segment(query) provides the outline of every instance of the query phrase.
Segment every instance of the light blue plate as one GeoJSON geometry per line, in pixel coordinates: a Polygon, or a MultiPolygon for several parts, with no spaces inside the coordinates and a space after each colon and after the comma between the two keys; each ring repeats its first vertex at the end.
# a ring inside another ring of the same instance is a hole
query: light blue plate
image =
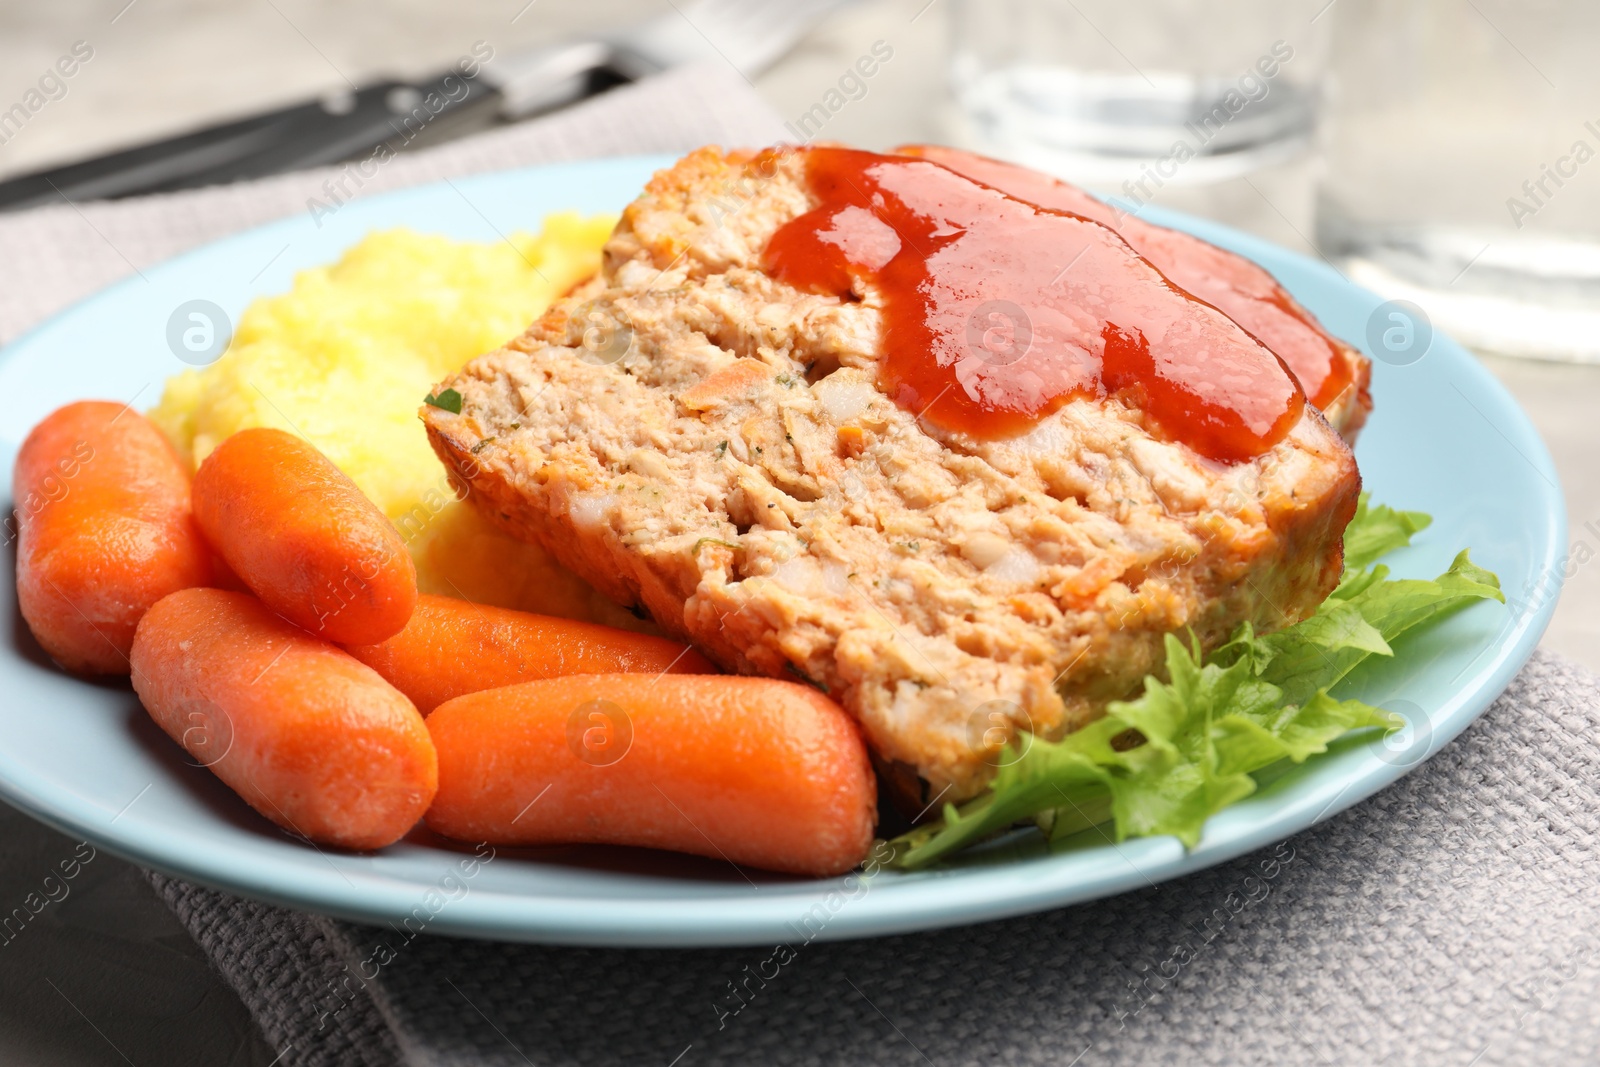
{"type": "MultiPolygon", "coordinates": [[[[1439,336],[1419,362],[1375,367],[1376,412],[1357,449],[1363,476],[1375,499],[1432,513],[1435,525],[1392,563],[1399,574],[1432,577],[1463,547],[1500,576],[1515,605],[1479,604],[1403,646],[1396,662],[1366,675],[1360,696],[1411,714],[1411,748],[1362,739],[1280,776],[1258,794],[1210,820],[1200,846],[1188,853],[1172,838],[1134,840],[1114,848],[1092,831],[1051,854],[1028,835],[1015,835],[939,871],[810,882],[744,874],[721,864],[626,850],[503,850],[487,862],[422,832],[375,855],[323,852],[284,836],[248,808],[154,728],[125,684],[88,684],[51,669],[19,621],[11,582],[0,583],[0,613],[10,632],[0,656],[0,796],[36,817],[136,862],[253,897],[353,919],[486,938],[625,946],[755,944],[866,936],[974,922],[1071,904],[1176,877],[1278,841],[1365,798],[1444,745],[1485,709],[1527,659],[1552,614],[1565,526],[1563,501],[1548,452],[1523,414],[1485,370],[1457,345],[1439,336]]],[[[83,302],[8,347],[0,364],[0,463],[5,477],[26,430],[56,406],[86,396],[156,402],[164,379],[184,368],[166,343],[168,317],[186,300],[210,300],[235,317],[254,296],[285,291],[295,271],[331,261],[371,229],[400,225],[479,241],[534,227],[552,210],[613,211],[628,201],[663,158],[622,158],[493,174],[354,201],[317,223],[308,213],[235,236],[153,268],[83,302]]],[[[1330,268],[1214,224],[1151,212],[1150,218],[1184,228],[1266,264],[1336,334],[1364,344],[1379,298],[1346,282],[1330,268]]]]}

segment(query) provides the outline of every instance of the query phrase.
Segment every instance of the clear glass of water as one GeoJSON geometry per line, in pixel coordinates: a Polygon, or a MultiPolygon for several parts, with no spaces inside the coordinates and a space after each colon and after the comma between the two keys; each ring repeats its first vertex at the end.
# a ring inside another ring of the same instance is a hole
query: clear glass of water
{"type": "Polygon", "coordinates": [[[953,139],[974,150],[1019,162],[1117,196],[1137,207],[1160,198],[1167,204],[1173,191],[1235,181],[1286,162],[1307,158],[1314,147],[1327,35],[1321,9],[1328,0],[1226,0],[960,0],[952,14],[953,139]]]}
{"type": "Polygon", "coordinates": [[[1472,347],[1501,354],[1600,363],[1600,65],[1593,52],[1600,37],[1600,5],[1588,0],[1340,0],[1332,10],[1332,75],[1324,129],[1324,172],[1317,207],[1317,245],[1360,284],[1421,307],[1435,326],[1472,347]]]}

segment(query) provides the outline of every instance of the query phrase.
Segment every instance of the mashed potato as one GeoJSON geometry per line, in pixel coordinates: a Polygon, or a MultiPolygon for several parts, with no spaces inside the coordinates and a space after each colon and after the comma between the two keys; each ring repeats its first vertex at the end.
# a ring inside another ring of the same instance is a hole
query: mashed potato
{"type": "Polygon", "coordinates": [[[535,547],[505,538],[455,498],[416,414],[432,383],[519,333],[556,298],[598,270],[602,245],[617,220],[561,214],[548,217],[541,233],[480,244],[398,230],[370,234],[333,265],[299,273],[289,293],[255,300],[242,315],[229,349],[214,365],[173,377],[150,416],[196,466],[222,440],[243,427],[272,426],[299,434],[318,446],[397,524],[415,559],[422,591],[637,628],[637,622],[535,547]]]}

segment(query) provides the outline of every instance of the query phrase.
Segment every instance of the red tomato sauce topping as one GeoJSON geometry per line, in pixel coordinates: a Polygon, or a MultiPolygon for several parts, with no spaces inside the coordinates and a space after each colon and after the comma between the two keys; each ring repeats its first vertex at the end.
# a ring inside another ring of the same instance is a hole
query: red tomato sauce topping
{"type": "Polygon", "coordinates": [[[1033,170],[956,149],[934,146],[905,146],[895,152],[929,159],[1008,194],[1042,207],[1078,214],[1112,228],[1174,283],[1225,313],[1282,359],[1300,383],[1311,403],[1320,409],[1334,403],[1352,384],[1352,359],[1262,266],[1184,232],[1148,223],[1132,214],[1121,217],[1108,205],[1075,186],[1033,170]]]}
{"type": "Polygon", "coordinates": [[[767,271],[798,288],[848,299],[866,296],[881,307],[885,326],[879,384],[898,404],[941,429],[991,440],[1021,434],[1072,398],[1114,395],[1138,409],[1159,433],[1213,459],[1234,463],[1262,454],[1283,438],[1300,418],[1306,398],[1279,358],[1219,311],[1173,285],[1113,231],[1081,215],[1027,203],[928,160],[827,147],[804,149],[808,185],[819,206],[781,226],[764,251],[767,271]]]}

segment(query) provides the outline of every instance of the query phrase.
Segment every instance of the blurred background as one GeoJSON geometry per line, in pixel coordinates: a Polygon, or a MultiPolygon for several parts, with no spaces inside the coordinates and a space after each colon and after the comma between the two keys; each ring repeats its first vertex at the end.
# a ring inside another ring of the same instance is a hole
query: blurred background
{"type": "Polygon", "coordinates": [[[882,40],[894,54],[827,123],[826,137],[874,148],[914,140],[952,141],[1039,166],[1124,198],[1208,214],[1292,246],[1353,264],[1360,281],[1410,296],[1429,294],[1459,339],[1497,351],[1591,360],[1599,358],[1600,202],[1585,164],[1600,147],[1600,70],[1593,62],[1600,8],[1577,0],[1237,0],[1221,6],[1190,0],[884,0],[793,5],[792,46],[752,64],[748,43],[721,27],[719,5],[678,0],[466,0],[455,4],[289,0],[70,0],[0,6],[0,179],[393,79],[425,86],[480,41],[492,48],[491,72],[554,44],[619,33],[663,14],[696,27],[704,56],[744,68],[755,90],[796,127],[872,43],[882,40]],[[1195,158],[1173,161],[1172,149],[1186,141],[1195,158]]]}
{"type": "MultiPolygon", "coordinates": [[[[1600,63],[1600,5],[1580,0],[1098,0],[468,0],[445,5],[414,0],[65,0],[54,4],[0,4],[0,209],[215,182],[369,155],[376,139],[414,150],[542,112],[659,68],[692,61],[736,69],[797,140],[834,139],[876,149],[913,141],[948,141],[1052,171],[1143,210],[1151,206],[1210,216],[1327,261],[1475,349],[1522,400],[1555,452],[1571,503],[1574,539],[1600,541],[1600,482],[1588,461],[1590,413],[1600,388],[1600,206],[1600,63]],[[486,57],[469,95],[411,139],[392,136],[406,116],[465,56],[486,57]],[[221,123],[236,123],[231,142],[205,139],[181,153],[139,147],[221,123]],[[22,176],[119,152],[122,156],[27,178],[22,176]]],[[[1600,667],[1599,575],[1577,567],[1548,645],[1600,667]]]]}
{"type": "MultiPolygon", "coordinates": [[[[428,146],[550,108],[685,59],[735,67],[798,140],[833,139],[875,149],[917,140],[955,143],[1052,171],[1143,210],[1147,205],[1204,214],[1321,259],[1472,347],[1523,403],[1554,453],[1569,498],[1574,565],[1546,646],[1600,669],[1600,568],[1587,565],[1600,543],[1600,474],[1591,460],[1600,387],[1600,12],[1593,0],[941,0],[792,0],[778,22],[750,21],[760,4],[681,0],[63,0],[0,4],[0,209],[231,178],[367,156],[374,141],[316,123],[372,113],[389,125],[466,55],[490,53],[470,97],[408,147],[428,146]],[[174,169],[169,154],[152,163],[139,146],[298,106],[249,157],[174,169]]],[[[107,856],[94,869],[105,888],[58,909],[59,939],[31,938],[38,967],[79,960],[77,997],[40,987],[32,964],[0,954],[0,1060],[11,1062],[272,1062],[243,1014],[152,896],[139,914],[103,902],[149,896],[136,876],[107,856]]],[[[7,809],[3,865],[27,864],[41,832],[7,809]]]]}

